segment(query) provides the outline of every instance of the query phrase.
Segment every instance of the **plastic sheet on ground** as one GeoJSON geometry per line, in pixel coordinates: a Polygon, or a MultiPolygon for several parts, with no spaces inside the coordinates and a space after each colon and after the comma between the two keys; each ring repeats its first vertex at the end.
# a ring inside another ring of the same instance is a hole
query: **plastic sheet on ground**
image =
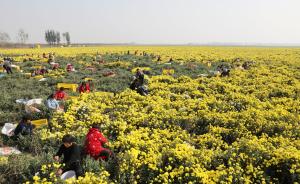
{"type": "Polygon", "coordinates": [[[48,80],[46,79],[48,78],[43,78],[38,81],[42,82],[48,80]]]}
{"type": "Polygon", "coordinates": [[[24,99],[17,99],[16,102],[17,103],[25,104],[28,100],[24,99]]]}
{"type": "Polygon", "coordinates": [[[39,105],[43,103],[43,99],[39,98],[41,99],[32,99],[27,102],[26,105],[30,105],[29,106],[34,104],[38,104],[39,105]]]}
{"type": "Polygon", "coordinates": [[[199,74],[201,75],[197,75],[200,77],[208,77],[208,74],[199,74]]]}
{"type": "Polygon", "coordinates": [[[50,62],[51,65],[55,65],[60,63],[53,62],[50,62]]]}
{"type": "Polygon", "coordinates": [[[217,71],[210,70],[209,73],[215,75],[219,75],[220,73],[221,72],[217,71]]]}
{"type": "Polygon", "coordinates": [[[43,99],[39,98],[40,99],[33,99],[29,100],[23,99],[18,99],[17,98],[16,103],[19,103],[30,106],[36,104],[40,105],[41,103],[42,105],[43,99]]]}
{"type": "Polygon", "coordinates": [[[5,124],[2,129],[1,132],[3,134],[8,136],[12,136],[13,134],[13,132],[17,125],[15,124],[9,123],[5,123],[5,124]]]}
{"type": "Polygon", "coordinates": [[[17,148],[11,147],[0,147],[0,156],[8,156],[14,154],[20,154],[21,153],[17,148]]]}
{"type": "Polygon", "coordinates": [[[25,109],[26,113],[38,113],[42,111],[37,108],[33,106],[31,106],[25,105],[25,109]]]}

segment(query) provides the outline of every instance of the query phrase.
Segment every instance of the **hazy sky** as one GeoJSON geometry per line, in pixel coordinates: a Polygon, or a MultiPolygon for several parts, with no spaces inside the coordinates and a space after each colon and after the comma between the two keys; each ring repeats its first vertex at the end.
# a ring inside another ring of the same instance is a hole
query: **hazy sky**
{"type": "Polygon", "coordinates": [[[171,43],[175,44],[182,43],[233,42],[248,43],[300,43],[300,0],[0,0],[0,31],[8,32],[13,40],[15,40],[18,29],[22,28],[29,33],[29,42],[44,42],[44,31],[48,29],[54,29],[62,32],[69,31],[73,42],[112,43],[130,42],[143,43],[171,43]]]}

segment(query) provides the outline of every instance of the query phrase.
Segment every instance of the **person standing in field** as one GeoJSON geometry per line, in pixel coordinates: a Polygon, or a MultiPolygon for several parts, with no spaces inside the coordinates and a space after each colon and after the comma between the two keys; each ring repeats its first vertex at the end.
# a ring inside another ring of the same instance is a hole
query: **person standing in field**
{"type": "Polygon", "coordinates": [[[98,64],[103,64],[104,62],[104,61],[103,57],[99,54],[97,52],[96,59],[95,57],[96,62],[100,63],[98,64]]]}
{"type": "Polygon", "coordinates": [[[12,74],[12,70],[11,65],[12,64],[10,59],[8,58],[4,58],[3,68],[6,70],[7,74],[12,74]]]}
{"type": "Polygon", "coordinates": [[[94,84],[92,80],[88,80],[87,83],[88,83],[90,92],[94,91],[95,89],[94,84]]]}
{"type": "Polygon", "coordinates": [[[49,53],[49,57],[48,62],[50,64],[54,62],[55,60],[54,54],[53,53],[49,53]]]}
{"type": "Polygon", "coordinates": [[[85,82],[82,82],[79,88],[79,92],[82,93],[89,93],[90,91],[90,84],[85,82]]]}
{"type": "Polygon", "coordinates": [[[157,61],[162,61],[161,58],[160,54],[157,59],[157,61]]]}

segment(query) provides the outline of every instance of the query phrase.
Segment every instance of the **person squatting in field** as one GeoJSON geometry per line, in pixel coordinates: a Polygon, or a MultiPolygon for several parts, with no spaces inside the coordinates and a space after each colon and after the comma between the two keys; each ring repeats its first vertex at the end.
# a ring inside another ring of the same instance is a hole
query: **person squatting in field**
{"type": "Polygon", "coordinates": [[[217,70],[221,73],[221,77],[229,76],[230,75],[230,71],[229,67],[224,65],[225,64],[221,64],[221,65],[217,67],[217,70]]]}
{"type": "Polygon", "coordinates": [[[66,67],[67,72],[71,72],[75,71],[75,70],[72,64],[70,63],[68,63],[66,67]]]}
{"type": "Polygon", "coordinates": [[[44,67],[40,69],[36,69],[32,71],[31,76],[33,77],[39,75],[43,75],[49,72],[48,71],[46,68],[47,67],[44,67]]]}
{"type": "Polygon", "coordinates": [[[14,136],[17,137],[20,135],[24,136],[28,135],[32,135],[33,133],[34,126],[32,124],[30,119],[31,119],[29,115],[25,115],[27,116],[23,116],[21,121],[17,126],[14,131],[14,136]]]}
{"type": "Polygon", "coordinates": [[[112,154],[112,153],[109,149],[105,148],[104,149],[104,145],[108,143],[108,141],[103,135],[100,131],[100,129],[98,125],[94,124],[93,126],[92,124],[92,128],[90,128],[88,133],[86,137],[84,149],[86,155],[88,155],[97,160],[100,158],[101,159],[107,161],[112,154]]]}
{"type": "Polygon", "coordinates": [[[144,86],[144,74],[142,70],[138,69],[137,70],[133,80],[130,85],[130,89],[135,90],[140,94],[144,96],[148,95],[148,91],[144,86]]]}
{"type": "Polygon", "coordinates": [[[56,95],[52,94],[47,98],[46,103],[47,110],[46,112],[47,116],[48,124],[49,129],[52,130],[52,123],[51,118],[53,115],[55,111],[63,111],[63,109],[59,104],[57,100],[56,101],[55,96],[56,95]]]}
{"type": "Polygon", "coordinates": [[[130,86],[131,89],[134,90],[140,86],[142,86],[144,83],[144,76],[143,72],[139,69],[137,69],[136,73],[132,82],[130,86]]]}
{"type": "Polygon", "coordinates": [[[62,175],[65,172],[73,170],[76,174],[76,177],[83,176],[84,173],[83,170],[81,163],[81,151],[80,146],[77,145],[73,136],[66,134],[62,139],[63,144],[60,147],[57,153],[55,154],[54,159],[54,160],[59,161],[63,155],[63,158],[62,162],[64,165],[63,167],[58,170],[56,174],[58,175],[62,175]]]}
{"type": "Polygon", "coordinates": [[[61,87],[54,95],[54,97],[55,99],[60,101],[65,100],[69,97],[68,96],[66,92],[65,92],[63,87],[61,87]]]}

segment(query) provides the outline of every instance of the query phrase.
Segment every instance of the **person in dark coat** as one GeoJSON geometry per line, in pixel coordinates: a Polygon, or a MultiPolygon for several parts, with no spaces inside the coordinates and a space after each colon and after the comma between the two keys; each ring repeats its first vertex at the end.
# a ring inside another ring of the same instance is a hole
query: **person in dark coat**
{"type": "Polygon", "coordinates": [[[142,86],[144,83],[144,74],[142,70],[138,69],[137,69],[135,77],[136,77],[137,81],[137,87],[142,86]]]}
{"type": "Polygon", "coordinates": [[[62,156],[63,156],[63,158],[62,162],[64,165],[64,167],[58,170],[56,174],[60,175],[65,172],[72,170],[76,173],[76,177],[83,176],[83,169],[81,163],[81,148],[75,142],[75,138],[68,134],[62,138],[62,140],[63,144],[60,147],[58,151],[54,157],[54,160],[59,161],[62,156]]]}
{"type": "Polygon", "coordinates": [[[6,70],[7,74],[12,74],[12,70],[11,63],[12,65],[11,60],[10,58],[9,58],[4,58],[3,68],[6,70]]]}
{"type": "Polygon", "coordinates": [[[32,124],[30,120],[30,117],[28,116],[23,116],[23,117],[20,123],[19,123],[14,131],[14,136],[18,137],[20,135],[26,136],[27,135],[32,135],[34,126],[32,124]]]}

